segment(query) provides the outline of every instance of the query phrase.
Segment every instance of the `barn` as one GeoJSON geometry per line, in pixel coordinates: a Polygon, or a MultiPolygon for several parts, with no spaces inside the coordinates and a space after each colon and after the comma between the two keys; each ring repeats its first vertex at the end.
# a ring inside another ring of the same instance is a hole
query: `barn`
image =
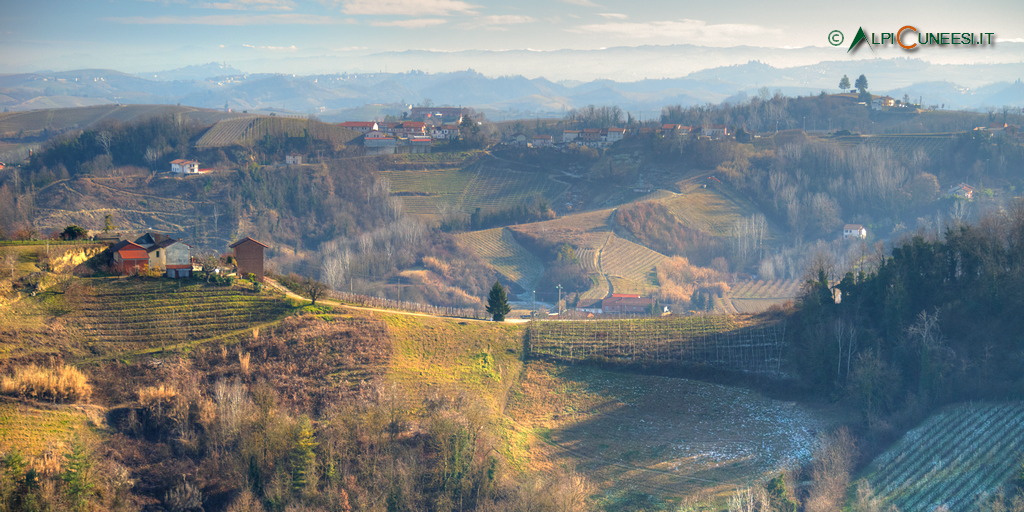
{"type": "Polygon", "coordinates": [[[145,248],[132,242],[126,240],[118,243],[111,247],[111,251],[113,256],[113,267],[116,272],[122,275],[134,274],[146,270],[149,263],[149,254],[145,248]]]}
{"type": "Polygon", "coordinates": [[[263,282],[264,274],[264,250],[270,246],[249,237],[246,237],[228,246],[234,250],[234,258],[236,262],[237,274],[239,277],[243,277],[250,273],[255,274],[259,281],[263,282]]]}

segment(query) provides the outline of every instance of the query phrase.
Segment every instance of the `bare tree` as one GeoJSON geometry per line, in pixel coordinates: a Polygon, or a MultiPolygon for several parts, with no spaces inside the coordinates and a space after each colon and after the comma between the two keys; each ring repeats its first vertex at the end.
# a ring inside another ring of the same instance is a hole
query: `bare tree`
{"type": "Polygon", "coordinates": [[[841,509],[850,478],[850,474],[857,454],[856,440],[845,426],[832,433],[823,435],[818,439],[818,445],[812,455],[813,459],[811,476],[813,483],[804,509],[808,512],[829,512],[841,509]]]}
{"type": "Polygon", "coordinates": [[[315,305],[317,300],[326,292],[327,286],[323,283],[317,280],[310,278],[306,278],[302,284],[302,289],[311,300],[311,305],[315,305]]]}

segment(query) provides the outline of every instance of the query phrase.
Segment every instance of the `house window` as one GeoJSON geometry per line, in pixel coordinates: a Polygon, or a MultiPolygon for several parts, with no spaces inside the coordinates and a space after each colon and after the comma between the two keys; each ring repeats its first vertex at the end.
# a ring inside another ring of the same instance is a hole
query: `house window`
{"type": "Polygon", "coordinates": [[[160,256],[160,251],[156,251],[156,257],[159,258],[160,256]]]}

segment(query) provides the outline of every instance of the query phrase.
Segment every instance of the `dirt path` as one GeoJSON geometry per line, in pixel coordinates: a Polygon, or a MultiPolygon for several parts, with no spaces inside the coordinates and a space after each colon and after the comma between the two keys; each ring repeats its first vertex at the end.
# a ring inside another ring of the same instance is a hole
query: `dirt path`
{"type": "MultiPolygon", "coordinates": [[[[487,320],[459,317],[452,317],[433,315],[425,313],[404,311],[400,310],[351,305],[332,299],[320,299],[319,302],[336,307],[363,311],[421,317],[475,322],[491,322],[491,320],[487,320]]],[[[271,278],[265,278],[265,283],[271,287],[283,293],[290,298],[304,301],[309,299],[293,292],[271,278]]],[[[504,323],[525,323],[529,321],[525,319],[506,319],[504,323]]]]}

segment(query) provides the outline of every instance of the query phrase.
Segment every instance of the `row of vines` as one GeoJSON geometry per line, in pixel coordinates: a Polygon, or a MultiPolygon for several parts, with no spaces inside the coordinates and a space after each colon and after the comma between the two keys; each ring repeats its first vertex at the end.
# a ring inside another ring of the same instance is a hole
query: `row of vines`
{"type": "Polygon", "coordinates": [[[756,324],[742,324],[737,317],[722,315],[701,315],[689,317],[666,319],[630,319],[583,321],[537,321],[530,324],[528,331],[528,343],[530,356],[572,363],[588,361],[606,362],[643,366],[660,366],[701,367],[753,374],[770,377],[783,377],[787,375],[783,363],[785,348],[785,324],[781,322],[768,322],[756,324]]]}

